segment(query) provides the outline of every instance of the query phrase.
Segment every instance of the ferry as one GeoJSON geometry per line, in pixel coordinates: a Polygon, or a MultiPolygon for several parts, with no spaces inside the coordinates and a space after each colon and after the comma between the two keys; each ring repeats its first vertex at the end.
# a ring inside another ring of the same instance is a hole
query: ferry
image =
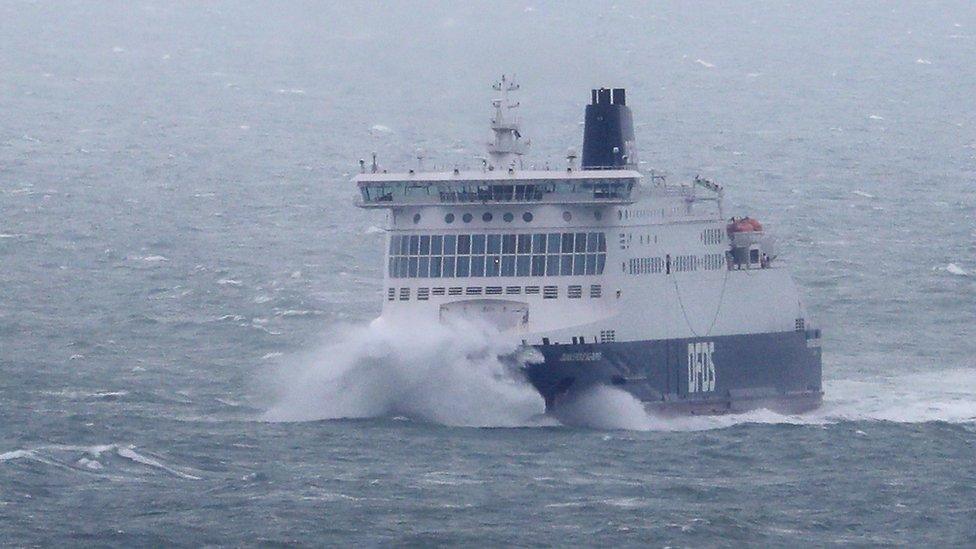
{"type": "Polygon", "coordinates": [[[554,169],[524,169],[523,158],[530,147],[515,113],[519,104],[511,98],[519,86],[503,77],[496,85],[487,154],[475,169],[392,173],[361,160],[356,182],[360,208],[388,210],[382,317],[449,322],[455,319],[477,320],[515,337],[538,358],[519,367],[544,399],[547,412],[599,385],[613,386],[636,396],[649,411],[665,414],[725,414],[761,408],[796,414],[817,408],[822,400],[821,332],[809,316],[788,269],[777,255],[775,241],[757,219],[729,214],[723,204],[724,187],[701,177],[676,185],[654,172],[640,172],[632,116],[623,88],[593,89],[586,109],[581,157],[570,148],[565,165],[554,169]]]}

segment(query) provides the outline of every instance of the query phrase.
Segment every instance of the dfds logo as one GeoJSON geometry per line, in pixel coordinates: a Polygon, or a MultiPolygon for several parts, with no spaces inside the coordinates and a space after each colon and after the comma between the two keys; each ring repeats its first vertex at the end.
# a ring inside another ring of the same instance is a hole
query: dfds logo
{"type": "Polygon", "coordinates": [[[714,391],[716,386],[716,377],[715,366],[712,357],[714,350],[714,342],[701,342],[688,345],[688,393],[707,392],[714,391]]]}

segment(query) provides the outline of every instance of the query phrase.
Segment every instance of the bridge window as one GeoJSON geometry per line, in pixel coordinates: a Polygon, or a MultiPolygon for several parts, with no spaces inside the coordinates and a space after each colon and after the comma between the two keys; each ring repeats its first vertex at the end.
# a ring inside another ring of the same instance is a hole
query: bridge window
{"type": "Polygon", "coordinates": [[[582,233],[488,234],[481,233],[453,235],[391,235],[389,244],[388,270],[390,278],[410,278],[548,276],[602,275],[606,259],[606,239],[604,233],[582,233]]]}
{"type": "Polygon", "coordinates": [[[562,178],[542,179],[527,181],[521,184],[487,180],[440,180],[425,183],[411,180],[373,181],[359,182],[362,201],[367,204],[396,203],[482,203],[490,201],[499,202],[534,202],[547,201],[564,202],[567,197],[596,202],[629,198],[637,182],[636,178],[627,177],[567,179],[562,178]]]}

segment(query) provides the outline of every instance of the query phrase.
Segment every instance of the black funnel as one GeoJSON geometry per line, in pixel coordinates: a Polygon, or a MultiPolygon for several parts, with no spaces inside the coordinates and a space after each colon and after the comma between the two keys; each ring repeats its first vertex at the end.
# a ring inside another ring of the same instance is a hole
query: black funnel
{"type": "Polygon", "coordinates": [[[624,88],[613,89],[602,88],[592,91],[592,103],[586,107],[582,159],[582,169],[636,168],[637,162],[633,124],[631,111],[626,105],[624,88]]]}

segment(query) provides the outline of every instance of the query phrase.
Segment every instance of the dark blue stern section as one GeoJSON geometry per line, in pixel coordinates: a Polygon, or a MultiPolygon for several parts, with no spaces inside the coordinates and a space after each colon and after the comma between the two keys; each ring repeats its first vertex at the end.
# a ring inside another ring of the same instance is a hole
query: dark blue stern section
{"type": "Polygon", "coordinates": [[[653,412],[682,414],[718,414],[766,408],[786,413],[799,413],[819,407],[822,397],[822,371],[819,329],[800,331],[649,341],[542,345],[535,346],[545,358],[544,362],[526,366],[525,371],[528,378],[545,399],[547,409],[552,409],[562,401],[598,384],[614,386],[630,393],[643,402],[653,412]]]}

